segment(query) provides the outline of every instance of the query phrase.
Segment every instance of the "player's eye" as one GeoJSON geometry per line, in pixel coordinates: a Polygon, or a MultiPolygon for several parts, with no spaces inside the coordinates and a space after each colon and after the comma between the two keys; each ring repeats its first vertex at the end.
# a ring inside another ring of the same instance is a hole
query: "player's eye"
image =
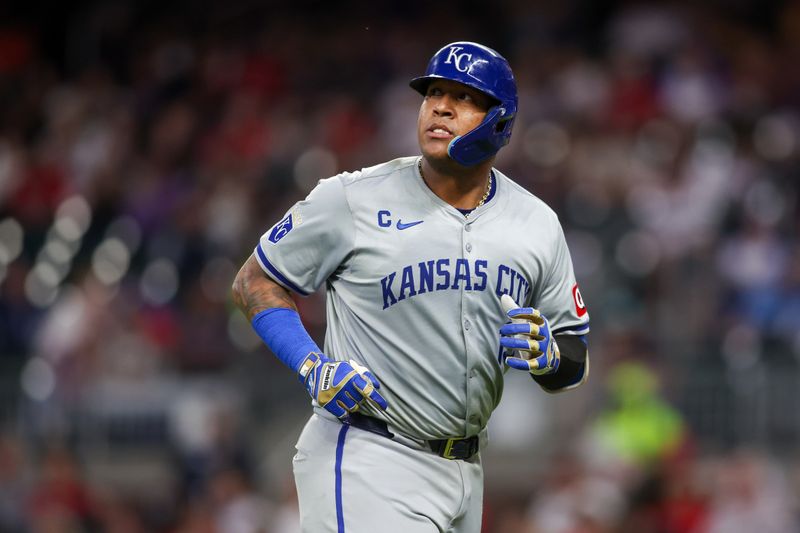
{"type": "Polygon", "coordinates": [[[465,92],[458,94],[458,99],[461,101],[469,102],[473,101],[473,99],[472,95],[466,92],[465,92]]]}
{"type": "Polygon", "coordinates": [[[442,96],[443,93],[442,89],[438,87],[433,86],[429,88],[427,92],[427,96],[442,96]]]}

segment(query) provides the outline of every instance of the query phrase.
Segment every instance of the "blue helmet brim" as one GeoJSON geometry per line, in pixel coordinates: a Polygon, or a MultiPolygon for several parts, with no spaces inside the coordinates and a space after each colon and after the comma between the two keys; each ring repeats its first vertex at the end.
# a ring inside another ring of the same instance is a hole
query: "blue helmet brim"
{"type": "Polygon", "coordinates": [[[435,80],[447,80],[456,82],[474,89],[489,97],[493,102],[493,104],[498,104],[502,102],[493,95],[488,93],[480,87],[476,85],[465,83],[463,81],[437,75],[428,75],[414,78],[409,82],[409,86],[415,90],[423,96],[427,95],[428,86],[435,80]]]}

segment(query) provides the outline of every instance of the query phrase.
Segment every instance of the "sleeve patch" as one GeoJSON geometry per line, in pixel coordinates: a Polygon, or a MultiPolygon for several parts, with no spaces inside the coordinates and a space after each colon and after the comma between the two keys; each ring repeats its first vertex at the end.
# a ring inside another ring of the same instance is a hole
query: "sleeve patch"
{"type": "Polygon", "coordinates": [[[579,285],[575,284],[572,289],[572,294],[574,302],[576,309],[577,316],[580,317],[584,316],[586,314],[587,310],[578,286],[579,285]]]}
{"type": "Polygon", "coordinates": [[[289,213],[285,218],[275,225],[269,236],[268,240],[274,244],[278,243],[281,239],[287,235],[293,228],[293,224],[292,213],[289,213]]]}

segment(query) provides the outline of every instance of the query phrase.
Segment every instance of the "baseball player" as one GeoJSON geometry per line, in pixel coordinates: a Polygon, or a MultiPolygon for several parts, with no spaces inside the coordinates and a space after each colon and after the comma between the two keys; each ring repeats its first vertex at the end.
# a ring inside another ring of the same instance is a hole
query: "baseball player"
{"type": "Polygon", "coordinates": [[[298,441],[293,462],[303,532],[479,532],[481,525],[483,486],[481,451],[487,444],[486,424],[502,396],[504,376],[509,369],[527,373],[549,393],[575,388],[589,376],[586,336],[590,320],[577,286],[567,245],[556,214],[541,201],[492,166],[496,152],[509,141],[517,108],[517,88],[508,62],[493,49],[471,42],[455,42],[444,47],[431,58],[425,75],[411,80],[410,86],[423,95],[416,129],[422,156],[406,157],[323,180],[264,235],[234,281],[234,299],[271,351],[293,370],[312,398],[313,412],[298,441]],[[290,292],[306,296],[324,283],[327,295],[327,330],[323,350],[316,345],[301,323],[290,292]]]}

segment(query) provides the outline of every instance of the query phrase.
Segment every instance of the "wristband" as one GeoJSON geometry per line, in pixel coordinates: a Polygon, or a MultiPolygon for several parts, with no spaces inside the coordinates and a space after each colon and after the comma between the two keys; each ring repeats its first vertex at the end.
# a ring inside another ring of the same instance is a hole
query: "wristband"
{"type": "Polygon", "coordinates": [[[272,308],[262,311],[254,316],[251,323],[253,328],[262,340],[283,363],[296,372],[298,372],[302,363],[311,352],[321,352],[321,350],[309,335],[302,323],[299,314],[295,310],[287,308],[272,308]]]}

